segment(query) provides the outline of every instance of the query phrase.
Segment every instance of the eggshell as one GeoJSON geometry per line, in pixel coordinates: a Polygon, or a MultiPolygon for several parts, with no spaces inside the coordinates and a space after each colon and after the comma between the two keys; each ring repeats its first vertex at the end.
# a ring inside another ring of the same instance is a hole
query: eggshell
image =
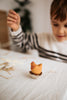
{"type": "Polygon", "coordinates": [[[42,75],[39,75],[31,74],[29,70],[29,76],[34,79],[36,79],[42,75]]]}

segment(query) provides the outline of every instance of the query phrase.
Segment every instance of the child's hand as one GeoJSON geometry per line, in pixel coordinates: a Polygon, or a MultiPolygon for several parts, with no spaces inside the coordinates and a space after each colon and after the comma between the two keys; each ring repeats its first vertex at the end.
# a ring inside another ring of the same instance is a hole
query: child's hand
{"type": "Polygon", "coordinates": [[[20,17],[15,11],[11,10],[10,10],[7,17],[7,22],[8,26],[14,31],[17,31],[19,29],[20,21],[20,17]]]}

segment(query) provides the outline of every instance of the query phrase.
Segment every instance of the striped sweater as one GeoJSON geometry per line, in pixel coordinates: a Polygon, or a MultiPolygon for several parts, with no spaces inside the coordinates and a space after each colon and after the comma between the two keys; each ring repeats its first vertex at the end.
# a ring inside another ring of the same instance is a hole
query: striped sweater
{"type": "Polygon", "coordinates": [[[38,52],[40,57],[49,58],[49,59],[61,61],[67,63],[67,41],[66,41],[62,43],[58,43],[54,36],[52,34],[44,33],[35,33],[27,34],[22,31],[21,26],[20,27],[18,30],[19,31],[13,32],[10,30],[10,33],[13,43],[17,46],[23,50],[21,51],[25,51],[25,52],[29,50],[30,49],[36,49],[38,52]]]}

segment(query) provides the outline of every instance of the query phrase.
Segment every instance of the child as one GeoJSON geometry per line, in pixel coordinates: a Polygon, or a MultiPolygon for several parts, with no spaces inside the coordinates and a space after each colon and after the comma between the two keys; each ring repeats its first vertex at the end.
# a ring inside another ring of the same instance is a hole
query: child
{"type": "Polygon", "coordinates": [[[11,36],[13,40],[14,43],[23,50],[29,51],[27,50],[32,49],[36,49],[38,51],[39,55],[39,56],[44,57],[51,59],[53,59],[63,61],[67,63],[67,0],[53,0],[52,4],[51,5],[50,14],[51,18],[51,22],[53,33],[54,34],[40,33],[42,34],[35,33],[29,34],[25,34],[22,30],[20,24],[20,17],[15,11],[11,10],[9,11],[7,19],[7,23],[10,28],[11,28],[10,33],[11,31],[11,36]]]}

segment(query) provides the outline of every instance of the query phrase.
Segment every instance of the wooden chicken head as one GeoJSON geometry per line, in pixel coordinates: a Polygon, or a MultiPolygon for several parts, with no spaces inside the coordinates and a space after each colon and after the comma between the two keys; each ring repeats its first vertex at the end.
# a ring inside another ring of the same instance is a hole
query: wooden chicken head
{"type": "Polygon", "coordinates": [[[37,75],[39,75],[42,71],[42,64],[38,64],[38,65],[34,63],[36,62],[32,62],[31,65],[31,72],[37,75]]]}

